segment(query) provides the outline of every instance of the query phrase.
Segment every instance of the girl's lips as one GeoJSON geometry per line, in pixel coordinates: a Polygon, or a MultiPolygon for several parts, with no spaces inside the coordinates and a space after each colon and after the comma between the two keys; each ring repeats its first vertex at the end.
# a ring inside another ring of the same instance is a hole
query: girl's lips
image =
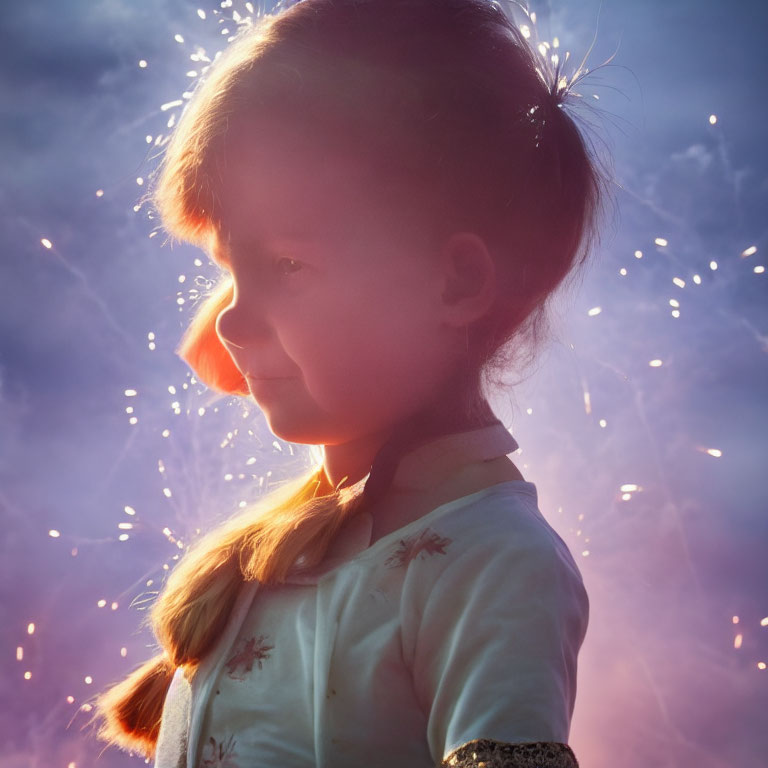
{"type": "Polygon", "coordinates": [[[285,384],[294,379],[294,377],[247,377],[247,381],[254,392],[262,392],[274,390],[275,387],[280,387],[285,384]]]}

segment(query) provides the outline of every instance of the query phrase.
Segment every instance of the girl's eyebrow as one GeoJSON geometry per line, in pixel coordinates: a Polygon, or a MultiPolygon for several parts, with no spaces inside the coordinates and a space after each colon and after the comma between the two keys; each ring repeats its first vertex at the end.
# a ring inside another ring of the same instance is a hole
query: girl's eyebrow
{"type": "Polygon", "coordinates": [[[317,246],[317,237],[309,234],[290,234],[292,235],[276,236],[268,241],[255,237],[248,236],[240,238],[229,237],[225,240],[215,237],[211,238],[209,249],[213,258],[218,262],[231,265],[230,253],[234,250],[246,252],[257,251],[279,254],[297,247],[303,250],[311,249],[317,246]]]}

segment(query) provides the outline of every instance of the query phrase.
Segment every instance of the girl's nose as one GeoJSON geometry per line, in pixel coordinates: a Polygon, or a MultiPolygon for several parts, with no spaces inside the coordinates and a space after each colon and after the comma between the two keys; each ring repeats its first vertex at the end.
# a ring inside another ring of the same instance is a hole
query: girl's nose
{"type": "Polygon", "coordinates": [[[246,301],[239,299],[219,313],[216,322],[216,332],[224,344],[237,348],[243,348],[256,344],[262,343],[270,336],[270,328],[263,313],[254,301],[246,301]]]}

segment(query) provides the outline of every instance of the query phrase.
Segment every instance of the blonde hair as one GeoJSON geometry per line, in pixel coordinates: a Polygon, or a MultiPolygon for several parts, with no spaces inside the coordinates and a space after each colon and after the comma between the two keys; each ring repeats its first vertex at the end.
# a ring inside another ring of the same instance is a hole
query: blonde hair
{"type": "MultiPolygon", "coordinates": [[[[556,89],[542,82],[535,54],[513,23],[490,0],[302,0],[273,16],[266,16],[230,45],[197,88],[168,145],[150,196],[170,236],[206,247],[218,226],[216,183],[229,121],[243,115],[303,129],[323,147],[359,147],[360,157],[382,172],[380,187],[419,213],[428,211],[438,234],[446,227],[474,229],[493,245],[501,291],[489,316],[467,328],[471,348],[465,367],[423,411],[397,425],[375,457],[369,476],[348,489],[331,489],[321,466],[289,483],[201,538],[175,566],[148,618],[162,651],[101,695],[95,704],[99,738],[153,758],[165,696],[176,668],[185,667],[190,676],[224,627],[243,581],[281,583],[292,569],[319,564],[342,525],[366,503],[385,491],[404,450],[427,436],[493,420],[493,413],[479,394],[479,373],[508,342],[529,336],[535,344],[543,335],[546,302],[568,273],[584,264],[600,198],[601,178],[556,89]]],[[[196,312],[177,350],[203,384],[220,393],[249,395],[248,386],[217,334],[216,318],[233,301],[233,283],[225,274],[196,312]]]]}
{"type": "Polygon", "coordinates": [[[339,529],[359,508],[365,479],[350,487],[323,494],[329,487],[322,466],[276,490],[199,539],[187,552],[170,574],[162,592],[149,612],[149,621],[163,651],[134,670],[127,678],[108,689],[97,700],[95,718],[102,720],[97,737],[150,758],[154,756],[165,696],[176,668],[185,667],[189,677],[225,627],[238,592],[244,581],[258,580],[262,584],[282,583],[292,571],[311,568],[320,563],[339,529]]]}

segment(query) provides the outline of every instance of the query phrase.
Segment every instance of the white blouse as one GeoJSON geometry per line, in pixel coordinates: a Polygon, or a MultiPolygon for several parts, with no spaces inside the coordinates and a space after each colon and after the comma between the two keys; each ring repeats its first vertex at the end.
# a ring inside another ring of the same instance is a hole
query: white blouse
{"type": "MultiPolygon", "coordinates": [[[[371,518],[362,514],[353,518],[335,558],[278,586],[245,585],[222,641],[189,685],[178,670],[166,700],[156,758],[155,768],[267,768],[271,766],[345,768],[436,767],[462,744],[481,738],[507,742],[567,742],[576,693],[577,655],[586,633],[590,603],[571,551],[539,512],[536,486],[519,480],[499,483],[441,506],[370,544],[371,518]]],[[[401,488],[428,466],[512,452],[518,445],[501,424],[439,440],[401,462],[397,477],[401,488]]]]}

